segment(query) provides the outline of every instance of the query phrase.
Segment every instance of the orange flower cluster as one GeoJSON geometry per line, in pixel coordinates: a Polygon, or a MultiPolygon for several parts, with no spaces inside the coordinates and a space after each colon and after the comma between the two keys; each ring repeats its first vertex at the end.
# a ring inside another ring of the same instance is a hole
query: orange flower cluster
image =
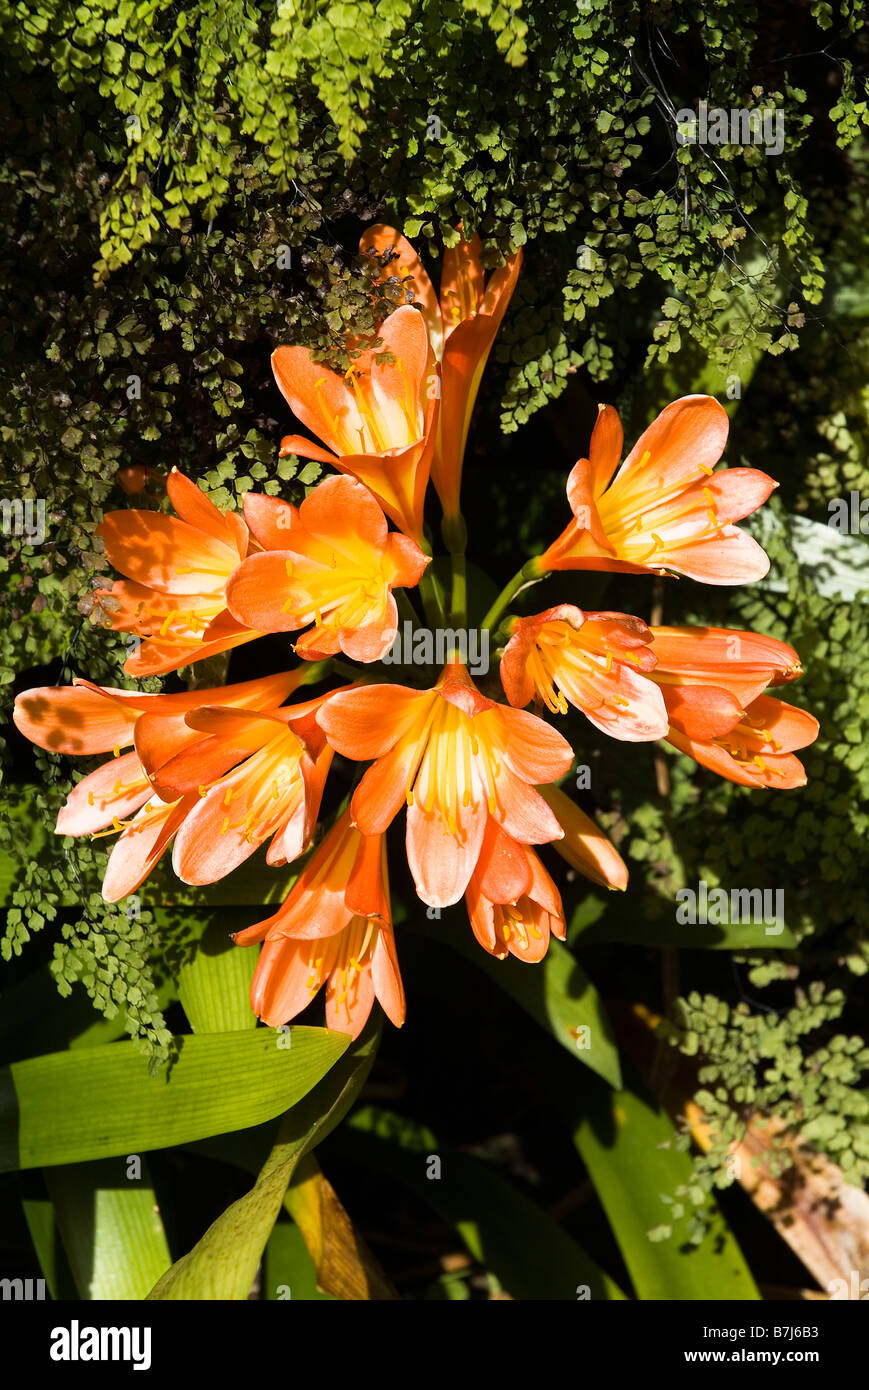
{"type": "Polygon", "coordinates": [[[370,764],[329,832],[310,853],[285,902],[272,917],[237,934],[237,944],[263,943],[251,993],[254,1011],[271,1026],[295,1017],[325,985],[327,1025],[358,1036],[376,997],[396,1026],[406,1015],[387,884],[386,831],[403,810],[407,860],[420,900],[437,910],[465,899],[473,935],[492,955],[536,962],[565,930],[563,901],[536,848],[552,844],[574,868],[601,885],[623,890],[628,870],[612,843],[557,785],[573,765],[573,748],[541,713],[560,718],[573,706],[603,733],[632,743],[665,740],[712,771],[749,787],[797,787],[806,780],[796,754],[819,730],[813,717],[765,692],[801,674],[796,652],[770,637],[724,629],[650,626],[631,614],[585,611],[565,602],[527,617],[504,616],[521,586],[564,568],[681,575],[718,585],[757,580],[769,565],[758,544],[734,524],[765,502],[775,484],[753,468],[717,469],[727,437],[728,417],[713,397],[688,396],[666,407],[621,463],[623,436],[616,410],[602,405],[588,448],[567,479],[572,518],[560,536],[519,571],[483,622],[504,641],[499,672],[507,704],[480,691],[455,652],[429,689],[358,677],[307,700],[287,701],[303,684],[341,675],[342,657],[370,666],[392,649],[400,621],[395,590],[419,588],[428,615],[444,618],[423,518],[429,479],[438,493],[455,573],[450,623],[464,622],[464,527],[459,503],[465,443],[483,369],[520,272],[519,252],[486,278],[477,237],[446,251],[438,295],[410,244],[391,227],[374,227],[361,240],[378,276],[408,300],[385,319],[373,344],[348,343],[349,370],[332,371],[299,346],[278,347],[272,360],[276,383],[296,417],[321,443],[296,433],[283,439],[280,452],[320,460],[336,469],[297,508],[276,497],[247,493],[241,513],[220,510],[195,483],[173,469],[166,485],[174,515],[132,508],[108,514],[97,532],[120,579],[97,594],[108,625],[138,639],[124,669],[131,676],[164,674],[270,633],[295,633],[300,665],[280,675],[181,694],[145,694],[80,682],[26,691],[16,700],[16,725],[31,741],[58,753],[111,756],[76,784],[56,823],[60,835],[119,835],[107,863],[102,893],[113,902],[137,890],[170,845],[174,871],[186,884],[212,884],[267,844],[266,863],[284,865],[310,850],[333,755],[370,764]]]}

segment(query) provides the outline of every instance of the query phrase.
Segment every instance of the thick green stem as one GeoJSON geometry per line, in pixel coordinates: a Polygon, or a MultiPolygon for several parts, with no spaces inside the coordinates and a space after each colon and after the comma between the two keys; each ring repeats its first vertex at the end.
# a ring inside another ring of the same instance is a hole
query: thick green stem
{"type": "Polygon", "coordinates": [[[429,566],[420,579],[418,588],[424,607],[427,620],[431,628],[442,628],[446,626],[441,592],[431,566],[429,566]]]}
{"type": "Polygon", "coordinates": [[[466,558],[464,550],[451,554],[452,568],[452,584],[450,618],[452,624],[456,627],[462,629],[467,625],[467,599],[466,558]]]}
{"type": "Polygon", "coordinates": [[[525,585],[544,577],[537,556],[530,560],[517,572],[503,589],[481,623],[481,629],[493,628],[517,592],[525,585]]]}

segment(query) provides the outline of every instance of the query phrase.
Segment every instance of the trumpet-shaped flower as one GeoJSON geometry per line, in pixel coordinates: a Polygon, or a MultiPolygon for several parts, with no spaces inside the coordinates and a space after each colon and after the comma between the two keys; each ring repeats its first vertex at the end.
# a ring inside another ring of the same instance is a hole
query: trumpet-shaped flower
{"type": "Polygon", "coordinates": [[[743,467],[714,472],[727,440],[728,418],[722,406],[711,396],[687,396],[668,405],[644,433],[619,469],[623,435],[617,411],[611,406],[600,407],[587,458],[580,459],[569,476],[567,492],[574,518],[562,534],[538,559],[538,570],[587,569],[665,573],[669,570],[710,584],[727,585],[759,580],[768,571],[768,558],[754,539],[733,524],[759,508],[777,484],[764,473],[743,467]]]}
{"type": "Polygon", "coordinates": [[[490,818],[485,832],[478,862],[468,884],[466,902],[471,925],[478,942],[491,954],[502,959],[510,953],[529,963],[539,962],[546,954],[551,934],[563,940],[566,930],[561,897],[554,883],[535,852],[513,840],[490,818]]]}
{"type": "Polygon", "coordinates": [[[281,443],[281,455],[293,454],[325,462],[357,478],[372,492],[386,513],[404,533],[419,541],[422,537],[424,498],[430,471],[438,403],[433,360],[425,323],[418,310],[406,305],[389,316],[379,328],[379,345],[360,352],[344,376],[315,361],[306,348],[281,346],[271,355],[276,383],[296,416],[325,444],[324,448],[299,435],[286,436],[281,443]]]}
{"type": "Polygon", "coordinates": [[[340,817],[304,869],[280,909],[271,918],[235,935],[238,946],[264,942],[252,983],[251,1000],[254,1011],[270,1026],[279,1026],[296,1016],[326,983],[326,1026],[356,1037],[362,1031],[376,996],[395,1027],[404,1024],[405,1002],[391,922],[384,836],[364,836],[351,824],[349,808],[340,817]]]}
{"type": "Polygon", "coordinates": [[[250,537],[243,519],[232,511],[221,512],[195,483],[173,468],[167,480],[167,491],[177,516],[135,509],[108,513],[96,532],[103,540],[109,561],[125,578],[95,593],[108,627],[137,636],[141,643],[125,662],[124,671],[134,676],[161,674],[244,643],[260,635],[239,624],[226,610],[225,582],[249,552],[250,537]]]}
{"type": "MultiPolygon", "coordinates": [[[[13,716],[18,729],[33,742],[49,751],[88,756],[112,751],[115,756],[78,782],[59,813],[56,834],[101,836],[118,832],[119,837],[110,854],[103,883],[103,897],[114,902],[134,891],[145,879],[188,816],[197,809],[200,798],[198,784],[171,786],[154,774],[160,764],[189,757],[196,746],[209,741],[185,722],[197,705],[213,700],[236,713],[278,705],[298,682],[298,673],[289,672],[236,685],[169,695],[146,695],[138,692],[99,687],[80,680],[72,687],[45,687],[24,691],[16,700],[13,716]]],[[[229,740],[216,747],[197,748],[200,772],[206,759],[214,776],[247,755],[244,747],[229,740]]]]}
{"type": "Polygon", "coordinates": [[[330,744],[343,755],[359,760],[375,759],[355,791],[351,805],[353,823],[366,835],[384,832],[403,804],[407,803],[407,856],[419,896],[431,906],[444,907],[461,899],[478,859],[489,816],[520,844],[543,844],[561,835],[559,823],[533,785],[562,776],[574,760],[570,745],[544,722],[529,713],[502,706],[482,696],[461,663],[448,664],[435,686],[423,692],[392,685],[369,686],[335,694],[317,716],[330,744]]]}
{"type": "Polygon", "coordinates": [[[818,737],[819,727],[817,720],[804,710],[767,695],[760,695],[750,703],[739,719],[724,731],[707,737],[689,736],[676,726],[671,726],[666,740],[677,749],[726,779],[749,787],[787,789],[805,785],[807,778],[795,751],[811,744],[818,737]]]}
{"type": "Polygon", "coordinates": [[[263,631],[293,631],[315,624],[296,642],[296,652],[307,659],[332,656],[339,651],[364,662],[382,658],[395,640],[398,616],[392,588],[416,585],[429,559],[409,537],[388,531],[384,513],[369,491],[352,477],[329,477],[309,494],[298,509],[276,498],[248,493],[244,502],[247,525],[264,550],[247,558],[229,581],[226,592],[229,609],[239,623],[263,631]]]}
{"type": "Polygon", "coordinates": [[[505,265],[487,277],[481,261],[481,244],[477,235],[445,250],[439,299],[413,247],[395,228],[379,225],[367,229],[360,241],[361,252],[396,253],[378,278],[382,282],[399,275],[402,285],[411,286],[427,323],[430,340],[441,366],[442,402],[431,474],[447,519],[459,515],[463,459],[470,422],[484,368],[517,281],[522,261],[521,250],[508,258],[505,265]]]}
{"type": "Polygon", "coordinates": [[[775,639],[759,634],[736,630],[686,626],[672,627],[651,627],[652,649],[658,661],[650,676],[661,688],[670,725],[689,738],[702,739],[725,733],[742,718],[744,710],[771,685],[789,682],[803,673],[799,658],[794,649],[775,639]]]}
{"type": "Polygon", "coordinates": [[[629,741],[657,740],[667,733],[668,719],[661,691],[646,675],[656,664],[650,645],[652,635],[644,622],[630,615],[606,612],[586,612],[565,603],[530,618],[513,620],[500,667],[501,681],[511,705],[521,708],[534,699],[546,705],[553,713],[566,714],[568,703],[581,710],[596,727],[616,738],[629,741]]]}

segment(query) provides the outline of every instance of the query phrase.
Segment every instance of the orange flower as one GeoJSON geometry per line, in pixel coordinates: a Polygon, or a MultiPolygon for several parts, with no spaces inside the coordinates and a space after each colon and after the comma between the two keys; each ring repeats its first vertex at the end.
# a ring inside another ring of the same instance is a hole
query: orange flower
{"type": "Polygon", "coordinates": [[[367,686],[334,695],[317,717],[331,745],[345,756],[359,760],[375,759],[354,793],[351,805],[353,823],[366,835],[383,832],[407,801],[407,856],[419,896],[431,906],[444,907],[460,900],[478,860],[489,815],[519,843],[545,843],[561,835],[560,826],[533,784],[562,776],[574,760],[570,744],[541,720],[528,713],[497,704],[479,694],[463,664],[448,664],[433,689],[418,691],[392,685],[367,686]]]}
{"type": "Polygon", "coordinates": [[[701,740],[725,733],[741,719],[746,708],[771,685],[790,681],[802,674],[800,659],[793,649],[780,641],[757,633],[726,629],[686,626],[657,626],[650,629],[653,650],[658,662],[649,677],[661,686],[670,725],[687,737],[701,740]]]}
{"type": "Polygon", "coordinates": [[[251,989],[252,1008],[270,1026],[278,1026],[298,1015],[326,982],[326,1026],[357,1037],[366,1023],[376,996],[395,1027],[404,1024],[405,1002],[391,922],[384,836],[365,836],[352,826],[347,808],[303,870],[278,913],[233,937],[238,946],[264,941],[251,989]]]}
{"type": "Polygon", "coordinates": [[[45,687],[24,691],[16,700],[13,717],[17,727],[28,739],[49,751],[88,756],[113,750],[114,757],[77,783],[59,814],[55,829],[57,834],[100,836],[120,831],[120,837],[110,853],[103,884],[103,897],[114,902],[132,892],[144,881],[200,799],[197,783],[172,787],[154,775],[155,763],[170,765],[195,754],[200,772],[207,764],[212,776],[236,764],[246,751],[236,743],[205,739],[185,721],[195,708],[208,700],[220,701],[228,713],[277,706],[300,680],[296,671],[235,685],[172,695],[148,695],[77,681],[73,687],[45,687]]]}
{"type": "Polygon", "coordinates": [[[491,274],[487,283],[480,255],[481,247],[478,235],[445,250],[439,299],[412,246],[395,228],[379,225],[367,229],[360,241],[360,251],[397,252],[396,256],[378,277],[382,283],[398,273],[403,283],[412,286],[415,300],[421,305],[435,355],[441,363],[442,401],[432,475],[446,518],[453,519],[459,515],[463,459],[471,417],[484,368],[518,278],[522,260],[521,250],[508,258],[505,265],[491,274]]]}
{"type": "Polygon", "coordinates": [[[306,659],[331,656],[340,651],[359,661],[376,661],[388,651],[396,637],[398,615],[392,588],[416,585],[429,560],[410,537],[388,532],[385,516],[369,491],[353,478],[330,477],[311,492],[298,509],[275,498],[248,493],[244,500],[246,522],[264,551],[245,560],[229,582],[226,592],[229,609],[239,623],[265,632],[298,630],[313,622],[316,626],[296,642],[296,652],[306,659]]]}
{"type": "Polygon", "coordinates": [[[819,727],[817,720],[807,712],[770,696],[762,695],[751,702],[738,720],[719,734],[705,738],[687,736],[680,728],[672,724],[666,740],[699,763],[729,780],[746,786],[788,789],[805,785],[807,779],[802,765],[793,752],[809,745],[818,737],[819,727]]]}
{"type": "Polygon", "coordinates": [[[315,825],[332,754],[316,722],[316,713],[332,697],[328,694],[307,702],[255,714],[241,714],[219,706],[197,708],[184,718],[190,728],[208,736],[152,771],[153,782],[162,795],[186,795],[195,788],[199,795],[175,841],[172,866],[180,879],[195,886],[215,882],[234,870],[269,839],[266,862],[274,867],[294,860],[307,845],[315,825]],[[227,769],[219,764],[223,749],[234,756],[227,769]]]}
{"type": "Polygon", "coordinates": [[[529,963],[538,962],[546,955],[551,933],[563,940],[566,932],[561,896],[554,883],[535,852],[515,842],[490,818],[488,822],[477,865],[469,881],[466,898],[469,917],[475,937],[488,952],[502,959],[510,953],[529,963]]]}
{"type": "Polygon", "coordinates": [[[629,615],[609,612],[585,613],[570,604],[562,604],[529,618],[512,620],[510,638],[500,664],[501,681],[511,705],[522,708],[535,698],[555,713],[566,714],[568,702],[584,713],[593,725],[615,738],[631,741],[654,740],[667,734],[668,721],[662,693],[646,674],[654,668],[655,658],[650,648],[651,634],[644,621],[629,615]]]}
{"type": "Polygon", "coordinates": [[[167,492],[178,517],[147,510],[132,509],[108,513],[95,533],[102,537],[110,564],[127,578],[96,592],[108,625],[116,631],[132,633],[143,639],[140,647],[127,659],[123,670],[134,676],[162,674],[236,646],[261,635],[242,626],[226,611],[225,582],[249,552],[249,531],[241,518],[232,512],[221,512],[197,485],[173,468],[167,481],[167,492]]]}
{"type": "Polygon", "coordinates": [[[619,469],[623,435],[617,411],[611,406],[601,406],[592,436],[588,459],[580,459],[569,476],[567,492],[574,519],[537,561],[539,572],[561,569],[589,569],[665,573],[670,570],[711,584],[736,584],[760,579],[768,570],[768,558],[755,540],[732,524],[760,507],[776,485],[765,473],[742,467],[713,472],[725,446],[729,425],[725,410],[712,396],[687,396],[668,405],[648,428],[619,469]]]}
{"type": "Polygon", "coordinates": [[[425,322],[417,310],[407,305],[389,316],[379,328],[379,345],[362,351],[344,376],[313,360],[308,348],[281,346],[271,355],[276,383],[296,416],[328,447],[321,447],[296,434],[282,439],[280,455],[295,454],[325,462],[359,479],[371,491],[398,528],[418,541],[422,538],[424,500],[431,464],[437,406],[437,392],[430,390],[434,368],[425,322]]]}
{"type": "Polygon", "coordinates": [[[628,880],[627,868],[614,846],[594,822],[558,786],[541,786],[539,790],[557,819],[563,835],[552,845],[572,868],[599,885],[612,889],[625,890],[628,880]]]}

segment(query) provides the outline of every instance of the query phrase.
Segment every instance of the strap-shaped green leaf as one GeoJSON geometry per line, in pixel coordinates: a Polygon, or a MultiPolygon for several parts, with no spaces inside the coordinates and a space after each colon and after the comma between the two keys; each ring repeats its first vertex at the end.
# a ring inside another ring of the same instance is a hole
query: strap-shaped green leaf
{"type": "Polygon", "coordinates": [[[180,967],[178,979],[179,998],[194,1033],[220,1033],[256,1028],[256,1017],[250,1004],[250,988],[258,957],[258,949],[235,947],[230,938],[230,931],[249,924],[249,914],[240,914],[245,920],[238,920],[239,914],[215,913],[215,919],[205,924],[191,960],[180,967]]]}
{"type": "Polygon", "coordinates": [[[278,1033],[270,1029],[177,1038],[179,1057],[169,1068],[152,1076],[134,1042],[120,1042],[39,1057],[0,1070],[0,1171],[83,1161],[119,1154],[140,1153],[256,1125],[285,1111],[310,1091],[347,1049],[347,1036],[320,1028],[295,1027],[278,1033]]]}
{"type": "Polygon", "coordinates": [[[166,1235],[146,1166],[142,1162],[140,1177],[127,1159],[117,1158],[91,1164],[63,1165],[46,1170],[45,1175],[67,1257],[81,1298],[89,1300],[141,1300],[171,1263],[166,1235]]]}
{"type": "MultiPolygon", "coordinates": [[[[636,1089],[612,1092],[595,1083],[594,1094],[582,1098],[583,1119],[572,1124],[575,1143],[591,1177],[633,1281],[637,1295],[642,1300],[757,1300],[760,1296],[741,1249],[713,1199],[697,1191],[698,1209],[709,1217],[709,1230],[700,1244],[688,1244],[684,1218],[673,1220],[673,1206],[662,1200],[662,1195],[672,1197],[678,1187],[692,1188],[691,1156],[673,1147],[676,1133],[668,1114],[638,1085],[636,1089]],[[672,1221],[670,1239],[654,1239],[661,1234],[672,1221]]],[[[567,1115],[579,1111],[579,1105],[562,1092],[562,1105],[567,1115]]],[[[693,1207],[689,1194],[685,1206],[693,1207]]]]}
{"type": "MultiPolygon", "coordinates": [[[[189,1253],[176,1262],[157,1283],[148,1297],[155,1300],[246,1300],[265,1248],[281,1209],[288,1182],[301,1159],[339,1123],[353,1103],[373,1063],[380,1035],[380,1019],[372,1021],[326,1079],[283,1117],[276,1141],[251,1190],[220,1215],[189,1253]]],[[[342,1038],[346,1046],[349,1040],[342,1034],[327,1034],[342,1038]]]]}

